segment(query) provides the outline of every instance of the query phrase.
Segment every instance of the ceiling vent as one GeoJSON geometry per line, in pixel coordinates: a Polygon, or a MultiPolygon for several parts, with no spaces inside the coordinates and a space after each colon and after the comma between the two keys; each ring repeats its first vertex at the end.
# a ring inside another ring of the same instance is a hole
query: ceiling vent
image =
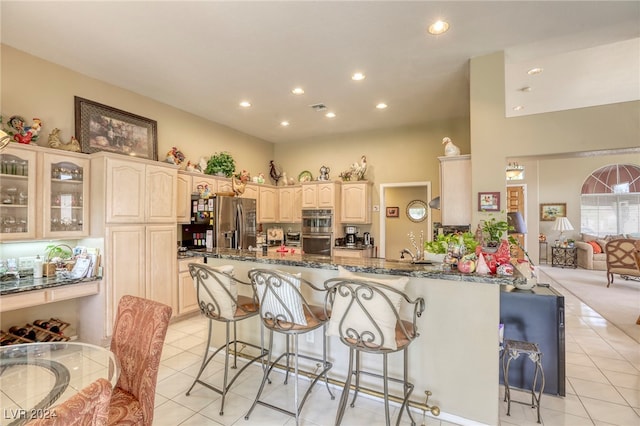
{"type": "Polygon", "coordinates": [[[323,103],[319,103],[317,104],[313,104],[309,106],[315,111],[319,111],[318,112],[324,111],[328,109],[323,103]]]}

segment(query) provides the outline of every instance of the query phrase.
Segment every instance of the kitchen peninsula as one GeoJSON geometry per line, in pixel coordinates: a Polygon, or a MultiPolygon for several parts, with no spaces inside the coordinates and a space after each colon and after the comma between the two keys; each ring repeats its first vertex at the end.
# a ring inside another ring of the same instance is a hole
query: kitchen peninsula
{"type": "MultiPolygon", "coordinates": [[[[499,339],[498,331],[500,286],[511,284],[523,278],[483,276],[442,270],[440,265],[425,265],[371,258],[367,259],[313,256],[294,254],[260,254],[255,251],[215,250],[211,252],[189,252],[193,256],[204,256],[207,263],[213,266],[233,265],[235,277],[245,280],[251,268],[273,268],[292,273],[301,273],[302,277],[319,286],[326,280],[338,276],[338,265],[367,277],[388,278],[405,275],[410,278],[405,292],[411,297],[423,297],[426,304],[425,312],[418,321],[420,335],[409,350],[409,376],[415,387],[411,400],[424,403],[425,390],[433,392],[428,404],[440,406],[443,421],[450,415],[452,421],[471,420],[487,424],[497,424],[499,393],[498,373],[499,339]]],[[[334,364],[330,373],[332,379],[344,380],[348,356],[346,347],[335,338],[329,340],[329,357],[334,364]]],[[[316,350],[321,331],[316,331],[312,340],[300,339],[300,351],[310,353],[316,350]]],[[[260,342],[256,324],[246,324],[239,332],[256,342],[260,342]]],[[[393,363],[393,358],[402,354],[391,354],[390,375],[401,375],[399,363],[393,363]]],[[[282,344],[278,339],[274,345],[282,344]]],[[[221,337],[225,333],[215,333],[221,337]]]]}

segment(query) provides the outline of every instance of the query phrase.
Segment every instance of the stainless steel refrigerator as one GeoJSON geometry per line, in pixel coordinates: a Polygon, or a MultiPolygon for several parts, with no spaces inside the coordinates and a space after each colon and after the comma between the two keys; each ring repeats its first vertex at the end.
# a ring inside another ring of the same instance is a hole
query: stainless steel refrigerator
{"type": "Polygon", "coordinates": [[[215,201],[215,247],[220,248],[247,249],[250,247],[256,247],[256,222],[257,212],[255,199],[233,197],[227,196],[216,196],[215,201]]]}

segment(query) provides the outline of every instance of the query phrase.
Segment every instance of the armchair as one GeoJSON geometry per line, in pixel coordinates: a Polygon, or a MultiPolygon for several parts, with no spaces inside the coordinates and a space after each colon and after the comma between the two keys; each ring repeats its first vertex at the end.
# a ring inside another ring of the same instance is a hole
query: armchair
{"type": "Polygon", "coordinates": [[[606,246],[607,280],[607,287],[609,287],[613,281],[614,274],[618,274],[623,278],[627,280],[629,279],[640,280],[640,240],[630,239],[617,239],[608,242],[606,246]]]}

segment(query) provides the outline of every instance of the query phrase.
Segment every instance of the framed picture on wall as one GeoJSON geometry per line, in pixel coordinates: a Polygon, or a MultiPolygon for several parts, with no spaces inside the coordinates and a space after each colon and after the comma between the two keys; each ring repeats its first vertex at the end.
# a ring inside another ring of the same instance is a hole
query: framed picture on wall
{"type": "Polygon", "coordinates": [[[566,203],[545,203],[540,205],[540,221],[554,221],[556,217],[563,217],[567,215],[566,208],[566,203]]]}
{"type": "Polygon", "coordinates": [[[387,207],[386,210],[386,217],[399,217],[399,207],[387,207]]]}
{"type": "Polygon", "coordinates": [[[500,192],[478,192],[478,211],[500,211],[500,192]]]}
{"type": "Polygon", "coordinates": [[[153,120],[105,105],[75,96],[74,100],[75,104],[75,132],[80,144],[82,152],[87,153],[106,151],[148,159],[157,160],[157,122],[153,120]]]}

